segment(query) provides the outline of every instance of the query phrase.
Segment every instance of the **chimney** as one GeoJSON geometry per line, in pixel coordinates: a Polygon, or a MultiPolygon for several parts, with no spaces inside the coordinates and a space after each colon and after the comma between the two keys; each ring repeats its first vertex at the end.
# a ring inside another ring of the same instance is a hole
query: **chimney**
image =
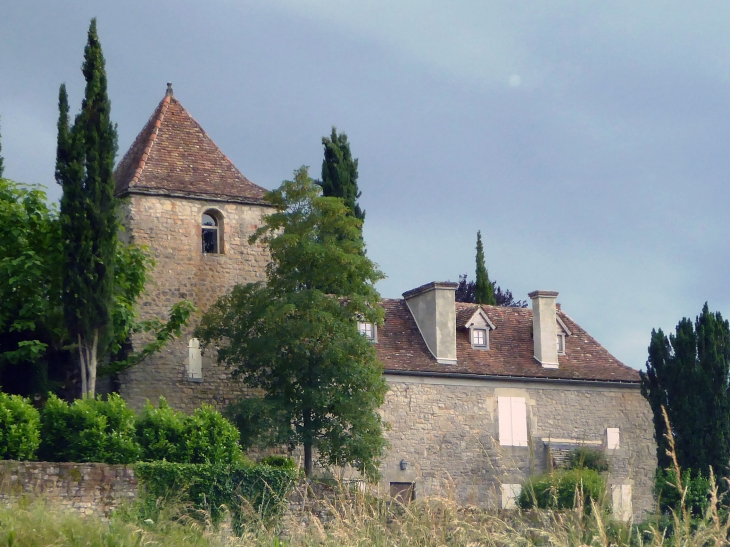
{"type": "Polygon", "coordinates": [[[528,294],[532,301],[533,317],[534,358],[545,368],[558,368],[557,330],[556,313],[556,299],[559,292],[538,290],[528,294]]]}
{"type": "Polygon", "coordinates": [[[428,348],[440,364],[456,364],[456,328],[455,295],[457,283],[449,282],[432,282],[402,294],[411,313],[428,348]]]}

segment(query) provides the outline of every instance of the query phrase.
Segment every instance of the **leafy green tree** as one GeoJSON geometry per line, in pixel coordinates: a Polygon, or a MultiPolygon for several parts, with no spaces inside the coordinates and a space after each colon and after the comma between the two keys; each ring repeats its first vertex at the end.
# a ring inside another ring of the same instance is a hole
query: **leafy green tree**
{"type": "Polygon", "coordinates": [[[490,282],[487,269],[485,265],[485,259],[481,235],[479,230],[477,234],[476,255],[476,272],[475,295],[476,303],[488,305],[497,305],[494,292],[494,285],[490,282]]]}
{"type": "Polygon", "coordinates": [[[342,198],[345,204],[357,219],[364,221],[366,215],[357,202],[361,195],[357,185],[358,171],[358,160],[352,158],[349,142],[345,133],[338,134],[336,128],[333,126],[331,136],[322,138],[322,143],[324,147],[324,156],[320,183],[325,197],[337,197],[342,198]]]}
{"type": "Polygon", "coordinates": [[[114,272],[119,225],[115,208],[113,169],[117,146],[116,127],[111,120],[104,59],[96,28],[96,19],[91,20],[82,68],[86,83],[85,94],[80,113],[76,116],[73,127],[69,129],[67,96],[63,85],[59,94],[58,148],[56,173],[63,190],[60,215],[63,246],[63,304],[66,326],[71,336],[78,344],[82,393],[82,397],[94,397],[99,357],[104,359],[113,334],[114,272]]]}
{"type": "Polygon", "coordinates": [[[4,160],[1,153],[2,152],[2,148],[1,137],[0,139],[0,178],[4,177],[3,176],[4,170],[4,160]]]}
{"type": "Polygon", "coordinates": [[[294,181],[284,181],[280,188],[268,193],[267,199],[276,209],[249,241],[267,245],[271,254],[266,283],[237,286],[227,295],[218,300],[204,316],[196,334],[204,346],[214,346],[217,350],[217,360],[232,367],[235,376],[248,386],[260,390],[269,416],[279,416],[287,426],[277,430],[288,434],[286,441],[291,445],[303,445],[306,475],[312,473],[314,448],[318,451],[320,462],[332,465],[350,464],[369,476],[376,476],[379,459],[386,444],[382,433],[383,423],[377,411],[383,403],[387,387],[374,347],[358,330],[358,321],[382,324],[383,312],[374,283],[384,276],[365,255],[359,220],[349,212],[342,199],[321,196],[319,189],[303,166],[294,173],[294,181]]]}
{"type": "MultiPolygon", "coordinates": [[[[459,275],[459,280],[457,288],[455,292],[455,301],[459,302],[476,303],[475,288],[475,281],[468,281],[468,275],[459,275]]],[[[508,289],[502,290],[495,279],[492,283],[495,288],[494,293],[497,306],[524,308],[528,306],[527,301],[515,299],[512,292],[508,289]]]]}
{"type": "Polygon", "coordinates": [[[660,471],[672,467],[672,461],[668,453],[670,446],[666,421],[662,413],[665,408],[671,426],[677,460],[682,470],[691,472],[692,477],[709,476],[709,467],[719,477],[728,477],[728,455],[730,451],[730,326],[720,313],[711,313],[706,302],[701,313],[694,322],[684,317],[678,324],[675,332],[668,337],[660,330],[652,330],[646,372],[641,371],[641,391],[650,404],[653,414],[658,464],[660,471]]]}

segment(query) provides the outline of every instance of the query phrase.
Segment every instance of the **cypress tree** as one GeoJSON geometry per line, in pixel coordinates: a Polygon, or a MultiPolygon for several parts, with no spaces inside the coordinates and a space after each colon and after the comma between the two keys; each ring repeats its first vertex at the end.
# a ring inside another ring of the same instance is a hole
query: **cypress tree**
{"type": "Polygon", "coordinates": [[[1,137],[0,139],[0,178],[4,177],[3,176],[4,168],[4,161],[1,152],[2,152],[2,148],[1,137]]]}
{"type": "Polygon", "coordinates": [[[322,143],[324,147],[324,159],[322,165],[322,174],[319,183],[322,188],[324,197],[338,197],[343,199],[345,204],[357,219],[364,221],[366,212],[362,210],[357,202],[361,195],[357,185],[358,171],[358,160],[352,158],[349,142],[345,133],[338,134],[336,128],[333,126],[331,136],[322,138],[322,143]]]}
{"type": "Polygon", "coordinates": [[[476,270],[475,299],[476,303],[488,305],[496,305],[496,299],[494,293],[494,284],[490,282],[487,269],[485,265],[485,259],[480,230],[477,236],[476,255],[476,270]]]}
{"type": "Polygon", "coordinates": [[[730,449],[730,326],[720,313],[710,313],[706,302],[701,313],[694,322],[684,317],[678,324],[674,333],[667,336],[660,330],[652,332],[646,371],[640,372],[642,380],[641,389],[653,412],[659,469],[668,469],[673,465],[667,453],[670,444],[666,438],[667,428],[662,408],[666,410],[675,440],[675,451],[680,467],[695,476],[701,475],[708,477],[710,466],[717,477],[728,477],[728,456],[730,449]]]}
{"type": "Polygon", "coordinates": [[[70,334],[78,344],[83,397],[94,396],[98,361],[104,358],[111,332],[110,315],[113,302],[114,262],[118,225],[115,208],[113,169],[117,146],[116,126],[111,122],[104,59],[96,28],[96,19],[91,20],[82,69],[87,84],[81,110],[70,129],[68,119],[68,102],[65,86],[61,86],[59,100],[58,142],[56,176],[63,189],[60,211],[64,258],[63,301],[65,321],[70,334]]]}

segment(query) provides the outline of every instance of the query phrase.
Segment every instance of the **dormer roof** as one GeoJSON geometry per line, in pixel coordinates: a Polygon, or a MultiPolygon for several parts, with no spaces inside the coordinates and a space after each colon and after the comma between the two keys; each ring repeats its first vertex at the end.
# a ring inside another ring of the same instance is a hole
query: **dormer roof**
{"type": "Polygon", "coordinates": [[[496,328],[489,318],[485,311],[480,306],[475,309],[472,307],[459,309],[456,314],[457,320],[457,329],[468,328],[474,327],[479,328],[489,327],[490,331],[496,328]]]}
{"type": "Polygon", "coordinates": [[[202,128],[173,95],[170,83],[168,91],[115,170],[116,192],[117,197],[135,193],[231,201],[256,204],[262,204],[266,190],[247,179],[223,153],[202,128]]]}
{"type": "Polygon", "coordinates": [[[378,329],[377,353],[386,373],[424,373],[436,376],[460,375],[464,376],[587,381],[604,381],[637,384],[640,380],[638,371],[620,362],[563,311],[557,311],[558,331],[563,330],[568,336],[565,341],[566,354],[558,356],[559,368],[546,368],[534,359],[534,348],[532,334],[532,309],[455,303],[457,320],[456,337],[456,364],[450,365],[439,364],[428,349],[405,302],[399,299],[383,299],[382,304],[386,313],[384,325],[378,329]],[[494,326],[489,336],[489,351],[473,348],[465,325],[481,308],[494,326]]]}

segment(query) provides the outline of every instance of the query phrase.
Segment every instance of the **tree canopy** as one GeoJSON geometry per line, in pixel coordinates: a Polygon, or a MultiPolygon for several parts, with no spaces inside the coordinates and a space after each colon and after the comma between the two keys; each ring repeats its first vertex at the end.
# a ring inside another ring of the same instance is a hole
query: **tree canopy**
{"type": "Polygon", "coordinates": [[[677,324],[675,332],[667,337],[661,329],[652,331],[646,372],[641,371],[642,393],[652,408],[659,469],[672,468],[672,462],[668,452],[667,426],[662,409],[666,409],[675,443],[675,452],[680,467],[695,476],[702,475],[708,478],[710,466],[717,477],[728,477],[728,455],[730,451],[730,326],[720,313],[711,313],[706,302],[701,313],[693,322],[685,317],[677,324]]]}
{"type": "Polygon", "coordinates": [[[322,143],[324,147],[324,157],[322,165],[321,179],[320,183],[324,197],[337,197],[342,198],[345,204],[353,215],[359,220],[364,221],[365,213],[357,202],[361,195],[357,185],[358,173],[358,159],[353,159],[346,133],[337,133],[336,127],[332,127],[331,137],[322,137],[322,143]]]}
{"type": "Polygon", "coordinates": [[[271,442],[285,442],[292,446],[304,445],[306,474],[312,473],[312,452],[316,448],[321,463],[328,465],[350,464],[369,476],[377,475],[378,462],[386,443],[382,435],[383,423],[376,410],[382,405],[387,387],[374,347],[358,330],[358,322],[382,323],[383,312],[374,283],[384,276],[365,255],[360,220],[350,213],[342,199],[321,196],[319,188],[303,166],[293,174],[295,178],[265,196],[276,209],[249,241],[265,244],[271,253],[266,282],[237,286],[227,295],[219,299],[204,316],[196,334],[204,346],[217,348],[217,361],[233,368],[233,374],[249,387],[260,389],[264,395],[253,403],[273,420],[271,427],[277,430],[271,442]]]}
{"type": "Polygon", "coordinates": [[[496,301],[494,293],[494,286],[490,281],[485,263],[485,259],[481,235],[479,230],[477,234],[476,253],[476,272],[475,295],[476,303],[490,305],[496,305],[496,301]]]}
{"type": "MultiPolygon", "coordinates": [[[[475,288],[475,281],[468,281],[468,274],[459,275],[459,280],[455,295],[455,302],[476,303],[475,288]]],[[[526,308],[528,305],[527,301],[515,299],[512,292],[507,289],[502,290],[495,279],[492,283],[495,288],[494,293],[497,306],[526,308]]]]}

